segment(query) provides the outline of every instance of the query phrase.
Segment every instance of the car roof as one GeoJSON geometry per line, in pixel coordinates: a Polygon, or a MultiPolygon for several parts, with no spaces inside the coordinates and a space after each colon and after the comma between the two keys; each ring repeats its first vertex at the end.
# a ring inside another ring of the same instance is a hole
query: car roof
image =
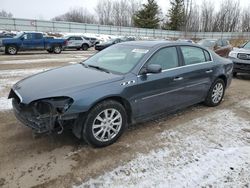
{"type": "Polygon", "coordinates": [[[128,45],[141,47],[150,48],[159,47],[163,45],[169,46],[174,45],[183,45],[188,46],[186,45],[192,46],[201,47],[201,46],[194,44],[185,42],[173,41],[167,41],[162,40],[158,41],[131,41],[127,42],[119,43],[119,45],[128,45]]]}
{"type": "Polygon", "coordinates": [[[146,47],[150,48],[155,47],[159,45],[165,44],[169,44],[171,42],[161,40],[159,41],[130,41],[122,43],[120,44],[123,45],[128,45],[137,46],[146,47]]]}

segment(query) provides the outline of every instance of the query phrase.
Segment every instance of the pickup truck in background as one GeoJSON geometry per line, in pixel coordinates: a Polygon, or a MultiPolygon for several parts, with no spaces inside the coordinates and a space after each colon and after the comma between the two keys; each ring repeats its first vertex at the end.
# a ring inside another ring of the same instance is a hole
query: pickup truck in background
{"type": "Polygon", "coordinates": [[[60,54],[62,50],[62,49],[66,44],[66,40],[62,39],[57,39],[46,37],[43,33],[35,32],[23,32],[14,37],[10,39],[3,39],[2,44],[5,48],[5,53],[8,54],[13,55],[17,54],[18,51],[25,51],[30,50],[28,51],[35,50],[46,50],[50,53],[60,54]]]}

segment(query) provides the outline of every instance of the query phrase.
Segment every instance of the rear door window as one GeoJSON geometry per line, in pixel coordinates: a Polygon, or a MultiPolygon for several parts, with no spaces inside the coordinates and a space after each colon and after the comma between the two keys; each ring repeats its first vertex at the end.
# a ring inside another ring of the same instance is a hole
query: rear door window
{"type": "Polygon", "coordinates": [[[75,37],[75,40],[82,40],[82,38],[80,37],[75,37]]]}
{"type": "Polygon", "coordinates": [[[203,49],[195,47],[189,46],[182,46],[181,49],[183,56],[185,65],[190,65],[202,63],[207,61],[206,60],[203,50],[203,49]]]}
{"type": "Polygon", "coordinates": [[[147,64],[156,64],[161,65],[163,71],[164,70],[165,70],[177,67],[179,66],[178,60],[178,56],[177,52],[176,47],[169,47],[161,49],[154,54],[149,60],[147,64]]]}
{"type": "Polygon", "coordinates": [[[43,38],[43,35],[40,33],[35,33],[34,35],[35,39],[37,39],[38,40],[43,38]]]}

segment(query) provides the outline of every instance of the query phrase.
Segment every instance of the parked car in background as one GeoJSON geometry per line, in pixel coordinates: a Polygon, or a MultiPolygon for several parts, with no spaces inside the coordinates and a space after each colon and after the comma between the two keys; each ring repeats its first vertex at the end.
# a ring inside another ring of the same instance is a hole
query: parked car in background
{"type": "Polygon", "coordinates": [[[91,47],[96,46],[94,45],[101,43],[99,42],[101,41],[96,38],[92,37],[88,37],[84,36],[84,39],[90,42],[91,46],[91,47]]]}
{"type": "Polygon", "coordinates": [[[235,48],[229,53],[229,57],[233,62],[234,64],[233,75],[236,76],[238,72],[239,73],[246,73],[250,74],[250,41],[242,45],[237,48],[235,48]]]}
{"type": "Polygon", "coordinates": [[[225,39],[204,39],[200,41],[199,40],[198,44],[204,47],[206,47],[213,50],[219,55],[223,57],[228,57],[229,53],[232,49],[232,47],[229,41],[225,39]]]}
{"type": "Polygon", "coordinates": [[[98,44],[95,45],[95,50],[101,51],[102,50],[108,47],[121,42],[123,41],[119,38],[115,38],[117,39],[112,39],[106,42],[98,44]]]}
{"type": "Polygon", "coordinates": [[[8,97],[12,100],[15,114],[18,119],[37,133],[50,133],[54,131],[62,133],[64,127],[71,128],[76,137],[85,139],[90,144],[97,147],[101,147],[109,145],[113,143],[119,138],[126,128],[128,124],[139,122],[151,119],[163,114],[171,113],[178,110],[197,103],[203,102],[207,105],[213,107],[219,105],[222,100],[226,89],[231,83],[233,64],[231,60],[223,58],[207,49],[194,44],[159,41],[136,41],[132,42],[126,42],[114,45],[94,55],[82,63],[66,66],[35,75],[20,81],[13,86],[8,97]]]}
{"type": "Polygon", "coordinates": [[[177,42],[186,42],[194,44],[195,42],[193,40],[189,39],[178,39],[177,42]]]}
{"type": "Polygon", "coordinates": [[[23,51],[30,50],[28,51],[35,50],[46,50],[50,53],[54,53],[58,54],[61,53],[63,47],[66,43],[67,42],[63,39],[56,39],[46,38],[46,36],[39,32],[24,32],[20,33],[16,36],[10,39],[3,39],[2,43],[5,48],[5,53],[8,54],[13,55],[17,54],[18,51],[23,51]]]}
{"type": "Polygon", "coordinates": [[[85,51],[89,49],[92,45],[90,41],[86,40],[83,36],[65,36],[64,38],[66,41],[66,47],[65,45],[64,50],[67,49],[74,49],[81,50],[81,49],[85,51]]]}

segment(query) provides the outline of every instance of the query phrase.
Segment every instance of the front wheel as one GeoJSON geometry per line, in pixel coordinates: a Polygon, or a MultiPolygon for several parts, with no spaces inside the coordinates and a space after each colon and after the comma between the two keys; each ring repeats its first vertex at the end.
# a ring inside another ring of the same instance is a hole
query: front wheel
{"type": "Polygon", "coordinates": [[[84,126],[83,131],[83,138],[91,145],[97,147],[104,147],[114,143],[122,134],[124,131],[127,124],[127,117],[126,112],[123,106],[118,102],[111,100],[107,100],[109,101],[105,101],[98,104],[93,108],[92,109],[87,116],[84,126]]]}
{"type": "Polygon", "coordinates": [[[224,96],[225,90],[225,82],[221,79],[217,79],[212,85],[210,89],[206,99],[205,102],[206,105],[212,107],[218,106],[221,102],[224,96]]]}

